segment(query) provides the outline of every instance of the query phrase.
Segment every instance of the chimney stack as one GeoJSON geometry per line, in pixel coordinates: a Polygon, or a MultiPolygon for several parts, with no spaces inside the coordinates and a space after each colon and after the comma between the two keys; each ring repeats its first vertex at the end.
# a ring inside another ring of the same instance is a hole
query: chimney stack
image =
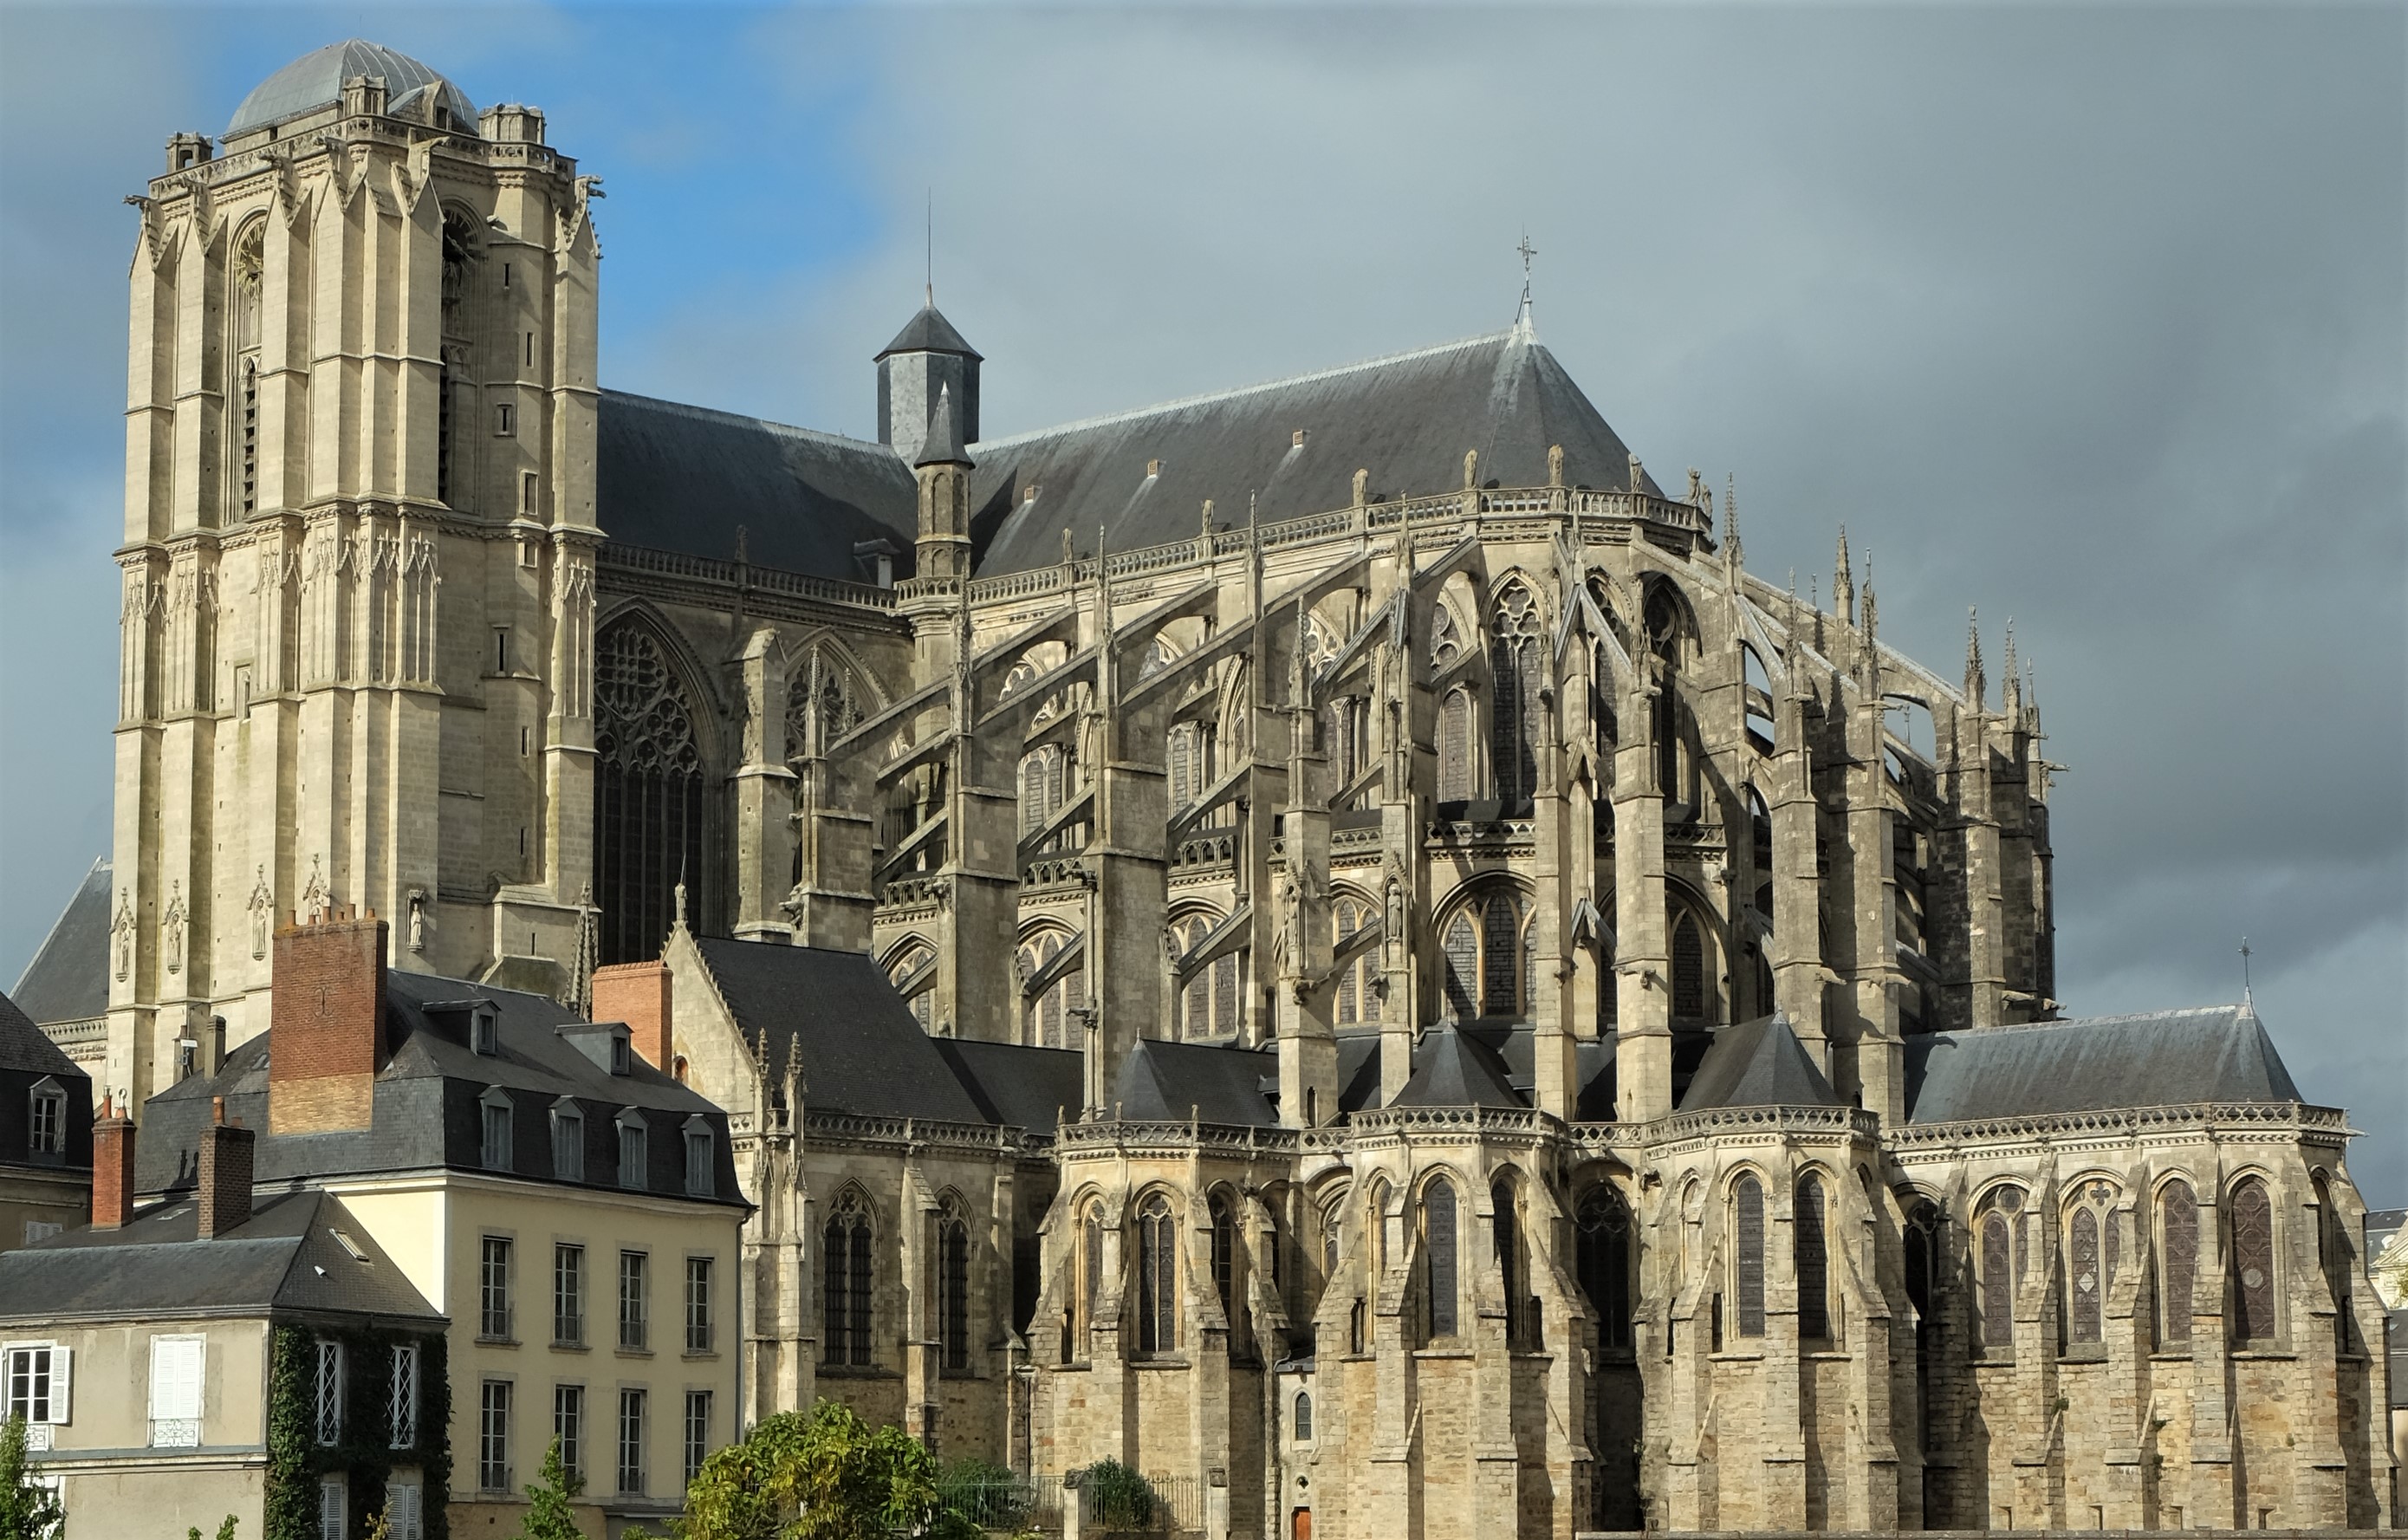
{"type": "Polygon", "coordinates": [[[386,1061],[386,980],[388,927],[370,912],[362,916],[345,909],[322,922],[286,926],[275,935],[270,1027],[268,1130],[271,1135],[367,1130],[372,1124],[374,1077],[386,1061]]]}
{"type": "Polygon", "coordinates": [[[635,1053],[666,1073],[672,1066],[671,976],[665,961],[659,959],[597,968],[591,978],[591,1020],[626,1023],[635,1053]]]}
{"type": "Polygon", "coordinates": [[[254,1131],[225,1121],[224,1098],[212,1098],[212,1122],[202,1130],[198,1164],[198,1238],[208,1240],[237,1227],[251,1217],[254,1164],[254,1131]]]}
{"type": "Polygon", "coordinates": [[[136,1127],[107,1095],[93,1128],[93,1174],[92,1196],[92,1225],[96,1231],[122,1228],[132,1217],[136,1187],[136,1127]]]}

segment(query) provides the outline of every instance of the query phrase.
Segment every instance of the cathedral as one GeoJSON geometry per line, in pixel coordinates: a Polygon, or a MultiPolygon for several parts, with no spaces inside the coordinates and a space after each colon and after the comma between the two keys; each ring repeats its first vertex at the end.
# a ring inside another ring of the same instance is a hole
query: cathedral
{"type": "Polygon", "coordinates": [[[1495,334],[1005,438],[982,435],[981,354],[930,300],[875,357],[876,442],[608,390],[596,377],[600,190],[525,105],[483,108],[417,60],[355,40],[296,60],[249,94],[221,137],[179,134],[135,206],[114,848],[107,878],[105,1086],[133,1108],[267,1028],[273,933],[295,917],[365,909],[391,922],[394,967],[566,1002],[725,1109],[744,1192],[743,1419],[827,1398],[1055,1487],[1108,1458],[1146,1475],[1175,1528],[1219,1540],[1443,1540],[1604,1531],[2378,1527],[2395,1517],[2383,1311],[2365,1275],[2344,1113],[2303,1103],[2251,1003],[2071,1020],[2056,997],[2049,777],[2030,673],[1976,630],[1946,677],[1882,640],[1871,577],[1847,553],[1809,599],[1748,569],[1732,491],[1644,468],[1520,313],[1495,334]]]}

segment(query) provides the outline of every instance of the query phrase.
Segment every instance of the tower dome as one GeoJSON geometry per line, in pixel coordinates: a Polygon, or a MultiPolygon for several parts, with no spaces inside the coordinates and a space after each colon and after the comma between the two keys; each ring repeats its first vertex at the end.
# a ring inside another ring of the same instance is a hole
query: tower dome
{"type": "Polygon", "coordinates": [[[310,52],[276,71],[243,98],[224,134],[229,138],[341,101],[343,82],[359,76],[381,77],[388,91],[389,110],[398,110],[426,94],[433,94],[436,106],[446,110],[452,132],[477,134],[479,112],[458,86],[417,60],[379,44],[351,38],[310,52]]]}

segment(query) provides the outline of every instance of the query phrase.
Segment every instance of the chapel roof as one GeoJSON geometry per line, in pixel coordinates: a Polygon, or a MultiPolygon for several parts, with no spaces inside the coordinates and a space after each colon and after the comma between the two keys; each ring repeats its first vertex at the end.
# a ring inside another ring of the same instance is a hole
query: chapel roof
{"type": "Polygon", "coordinates": [[[420,92],[430,92],[448,111],[454,131],[475,136],[480,115],[466,94],[454,83],[419,61],[381,44],[352,38],[313,50],[278,69],[249,93],[238,106],[224,133],[227,138],[341,101],[343,83],[356,77],[380,77],[386,82],[389,110],[402,108],[420,92]]]}
{"type": "Polygon", "coordinates": [[[104,1015],[108,1008],[108,954],[110,926],[109,901],[112,880],[110,860],[103,856],[90,869],[10,992],[23,1013],[36,1022],[53,1023],[85,1020],[104,1015]]]}
{"type": "Polygon", "coordinates": [[[1782,1105],[1841,1105],[1841,1098],[1797,1038],[1785,1015],[1778,1014],[1716,1029],[1681,1100],[1679,1109],[1684,1113],[1717,1108],[1782,1105]]]}
{"type": "Polygon", "coordinates": [[[2144,1014],[1966,1029],[1910,1037],[1905,1043],[1906,1101],[1909,1120],[1921,1123],[2224,1101],[2297,1102],[2303,1100],[2253,1008],[2243,1002],[2144,1014]]]}
{"type": "MultiPolygon", "coordinates": [[[[1216,527],[1243,525],[1250,495],[1266,523],[1348,507],[1356,468],[1369,470],[1370,495],[1383,498],[1440,494],[1461,486],[1464,453],[1478,451],[1477,478],[1483,485],[1545,485],[1551,445],[1564,448],[1568,483],[1627,491],[1630,452],[1526,324],[1498,333],[973,444],[973,533],[981,575],[1024,570],[1058,562],[1063,531],[1088,555],[1099,525],[1113,551],[1162,544],[1196,536],[1203,499],[1214,499],[1216,527]]],[[[1642,471],[1641,491],[1657,490],[1642,471]]]]}

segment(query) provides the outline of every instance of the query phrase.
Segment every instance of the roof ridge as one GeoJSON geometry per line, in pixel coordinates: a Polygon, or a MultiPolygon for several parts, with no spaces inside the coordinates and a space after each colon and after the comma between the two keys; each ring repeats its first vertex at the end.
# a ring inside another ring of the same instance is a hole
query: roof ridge
{"type": "Polygon", "coordinates": [[[824,430],[803,427],[752,415],[605,387],[598,392],[601,396],[634,402],[688,418],[763,428],[783,436],[864,452],[898,458],[888,445],[824,430]]]}
{"type": "Polygon", "coordinates": [[[2235,1015],[2242,1010],[2238,1002],[2186,1006],[2094,1016],[2063,1017],[2052,1020],[1999,1024],[1995,1026],[1954,1029],[1924,1035],[1937,1037],[1987,1036],[2009,1031],[2044,1031],[2076,1028],[2122,1025],[2133,1022],[2189,1016],[2235,1015]]]}
{"type": "MultiPolygon", "coordinates": [[[[1136,420],[1193,407],[1231,400],[1284,387],[1315,382],[1493,343],[1511,343],[1520,338],[1515,327],[1374,357],[1335,367],[1261,381],[1240,386],[1164,400],[1148,406],[1111,412],[1017,434],[979,440],[968,447],[977,451],[990,450],[1136,420]]],[[[1524,339],[1531,348],[1543,348],[1533,339],[1524,339]]]]}

